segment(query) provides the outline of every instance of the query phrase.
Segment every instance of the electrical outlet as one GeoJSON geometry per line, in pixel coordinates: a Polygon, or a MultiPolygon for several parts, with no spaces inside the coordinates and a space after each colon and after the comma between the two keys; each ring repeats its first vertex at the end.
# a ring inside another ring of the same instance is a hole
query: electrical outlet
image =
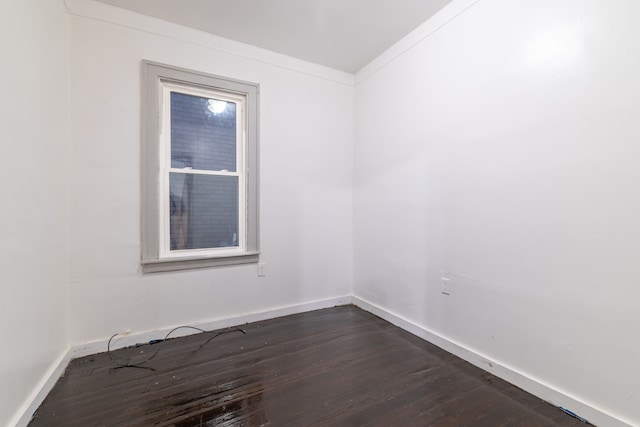
{"type": "Polygon", "coordinates": [[[451,283],[450,278],[446,277],[442,277],[441,280],[441,294],[445,295],[446,296],[450,296],[451,294],[451,283]]]}
{"type": "Polygon", "coordinates": [[[262,277],[266,276],[267,272],[267,264],[265,263],[258,263],[257,271],[257,275],[258,277],[262,277]]]}

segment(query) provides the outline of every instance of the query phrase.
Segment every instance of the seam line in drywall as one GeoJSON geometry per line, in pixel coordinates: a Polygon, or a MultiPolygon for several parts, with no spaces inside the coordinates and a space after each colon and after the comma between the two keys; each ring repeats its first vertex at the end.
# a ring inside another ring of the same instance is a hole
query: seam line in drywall
{"type": "MultiPolygon", "coordinates": [[[[64,0],[70,15],[92,20],[111,24],[148,34],[186,43],[213,51],[219,52],[236,57],[267,65],[281,69],[316,78],[349,87],[354,87],[355,79],[355,75],[338,70],[332,69],[327,67],[326,70],[338,73],[342,73],[350,78],[344,78],[350,82],[339,79],[323,76],[321,72],[316,73],[305,71],[295,67],[291,67],[279,64],[275,61],[260,59],[250,55],[238,53],[228,49],[213,46],[173,35],[169,35],[159,31],[154,31],[119,22],[115,20],[92,16],[73,9],[68,0],[64,0]]],[[[186,29],[191,32],[199,34],[205,37],[223,37],[212,34],[193,28],[174,23],[157,18],[144,15],[141,15],[165,24],[180,27],[186,29]]],[[[321,65],[288,56],[277,52],[251,45],[245,45],[253,48],[258,49],[272,55],[282,56],[297,61],[308,64],[313,67],[325,67],[321,65]]],[[[241,44],[243,43],[230,39],[226,39],[236,43],[241,44]]],[[[138,13],[126,11],[128,13],[138,13]]]]}
{"type": "Polygon", "coordinates": [[[358,78],[356,73],[356,80],[353,86],[357,86],[376,74],[390,63],[394,61],[437,32],[446,26],[455,19],[469,10],[482,0],[477,0],[472,3],[453,15],[453,16],[411,44],[376,67],[370,72],[360,78],[358,78]]]}

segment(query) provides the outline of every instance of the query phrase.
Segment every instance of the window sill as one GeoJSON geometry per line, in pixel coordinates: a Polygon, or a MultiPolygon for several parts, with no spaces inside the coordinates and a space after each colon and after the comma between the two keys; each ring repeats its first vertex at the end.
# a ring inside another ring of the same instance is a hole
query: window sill
{"type": "Polygon", "coordinates": [[[143,273],[152,273],[174,271],[234,265],[242,264],[257,263],[259,259],[259,252],[251,252],[237,255],[221,256],[214,257],[208,256],[199,256],[180,257],[156,260],[143,260],[141,263],[143,273]]]}

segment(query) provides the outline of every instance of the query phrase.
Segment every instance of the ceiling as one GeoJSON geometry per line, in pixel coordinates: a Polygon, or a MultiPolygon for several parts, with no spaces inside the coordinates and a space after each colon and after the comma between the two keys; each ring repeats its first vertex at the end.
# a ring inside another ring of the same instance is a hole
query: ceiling
{"type": "Polygon", "coordinates": [[[438,11],[452,0],[98,0],[106,3],[266,49],[350,73],[354,73],[438,11]]]}

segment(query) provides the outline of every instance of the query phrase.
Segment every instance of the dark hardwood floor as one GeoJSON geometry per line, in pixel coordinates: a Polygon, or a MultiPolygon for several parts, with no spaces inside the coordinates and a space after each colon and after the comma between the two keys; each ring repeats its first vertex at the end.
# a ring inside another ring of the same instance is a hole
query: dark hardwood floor
{"type": "MultiPolygon", "coordinates": [[[[168,426],[183,427],[206,426],[491,426],[571,426],[584,424],[552,406],[373,315],[350,305],[243,325],[248,334],[234,333],[222,335],[202,346],[213,334],[200,334],[166,341],[160,353],[144,366],[155,369],[116,368],[105,353],[73,360],[62,377],[36,413],[29,426],[168,426]]],[[[112,356],[123,363],[135,363],[153,353],[161,343],[114,351],[112,356]]]]}

